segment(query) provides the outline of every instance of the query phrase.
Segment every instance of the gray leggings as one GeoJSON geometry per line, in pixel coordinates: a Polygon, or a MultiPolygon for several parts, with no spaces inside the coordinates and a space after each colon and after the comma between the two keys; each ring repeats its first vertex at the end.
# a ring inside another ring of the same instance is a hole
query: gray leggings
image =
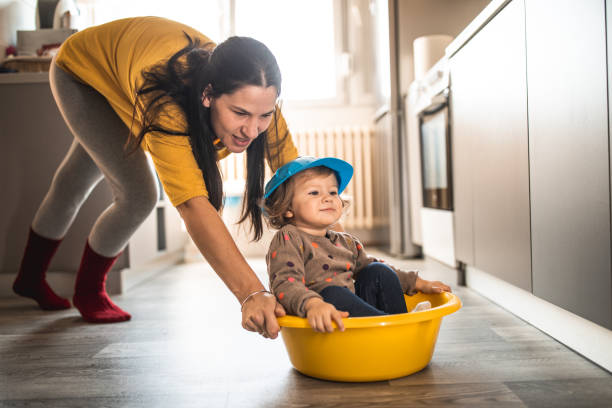
{"type": "Polygon", "coordinates": [[[57,105],[74,138],[67,154],[56,171],[51,185],[32,222],[32,229],[40,235],[54,239],[63,238],[76,216],[81,206],[93,189],[105,177],[113,192],[113,203],[98,217],[89,236],[90,247],[101,256],[112,257],[121,252],[134,232],[155,207],[158,196],[158,187],[152,168],[140,148],[128,156],[124,148],[128,134],[128,129],[111,107],[105,98],[92,88],[79,82],[52,62],[50,70],[50,84],[57,105]]]}

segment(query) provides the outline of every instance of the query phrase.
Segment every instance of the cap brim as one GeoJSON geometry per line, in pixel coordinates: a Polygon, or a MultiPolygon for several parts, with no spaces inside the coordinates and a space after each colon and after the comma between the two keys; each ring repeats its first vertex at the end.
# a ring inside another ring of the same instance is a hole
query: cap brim
{"type": "MultiPolygon", "coordinates": [[[[294,175],[309,168],[320,166],[323,166],[331,169],[336,173],[338,180],[338,194],[341,194],[347,186],[352,178],[353,174],[353,166],[343,160],[331,157],[326,157],[306,162],[300,166],[298,165],[293,171],[289,171],[281,177],[277,177],[278,171],[268,185],[264,195],[264,199],[269,197],[281,184],[294,175]]],[[[300,157],[294,161],[313,159],[309,157],[300,157]]]]}

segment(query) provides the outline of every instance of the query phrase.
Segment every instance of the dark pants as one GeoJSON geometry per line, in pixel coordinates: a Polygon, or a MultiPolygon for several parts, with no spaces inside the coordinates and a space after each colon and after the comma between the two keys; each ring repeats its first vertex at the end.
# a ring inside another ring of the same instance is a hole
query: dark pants
{"type": "Polygon", "coordinates": [[[349,317],[375,316],[402,313],[407,313],[407,310],[400,282],[396,273],[389,267],[382,263],[375,262],[362,269],[358,274],[355,283],[355,294],[345,287],[335,286],[326,287],[320,293],[325,301],[334,305],[338,310],[349,312],[349,317]]]}

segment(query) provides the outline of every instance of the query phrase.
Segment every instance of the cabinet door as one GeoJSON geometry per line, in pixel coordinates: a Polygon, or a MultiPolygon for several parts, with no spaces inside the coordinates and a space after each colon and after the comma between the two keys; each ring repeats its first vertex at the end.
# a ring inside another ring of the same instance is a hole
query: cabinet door
{"type": "Polygon", "coordinates": [[[531,291],[530,223],[529,218],[529,175],[527,121],[527,102],[525,64],[524,5],[523,0],[514,0],[505,7],[462,48],[451,58],[453,126],[455,201],[456,206],[457,258],[521,288],[531,291]],[[473,262],[469,262],[469,237],[471,227],[473,235],[473,262]]]}
{"type": "Polygon", "coordinates": [[[533,279],[534,294],[594,322],[612,329],[610,258],[610,204],[605,7],[604,0],[573,1],[569,0],[526,0],[527,63],[532,223],[533,279]]]}

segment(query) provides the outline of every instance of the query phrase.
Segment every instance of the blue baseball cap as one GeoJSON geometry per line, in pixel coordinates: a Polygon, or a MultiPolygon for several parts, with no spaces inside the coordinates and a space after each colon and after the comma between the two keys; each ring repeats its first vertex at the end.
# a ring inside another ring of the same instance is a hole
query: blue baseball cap
{"type": "Polygon", "coordinates": [[[301,156],[279,168],[268,182],[265,187],[264,199],[268,198],[280,185],[292,176],[306,169],[319,166],[323,166],[329,168],[334,171],[338,180],[338,194],[342,193],[352,178],[353,172],[353,167],[348,163],[340,159],[331,157],[321,158],[317,158],[309,156],[301,156]]]}

